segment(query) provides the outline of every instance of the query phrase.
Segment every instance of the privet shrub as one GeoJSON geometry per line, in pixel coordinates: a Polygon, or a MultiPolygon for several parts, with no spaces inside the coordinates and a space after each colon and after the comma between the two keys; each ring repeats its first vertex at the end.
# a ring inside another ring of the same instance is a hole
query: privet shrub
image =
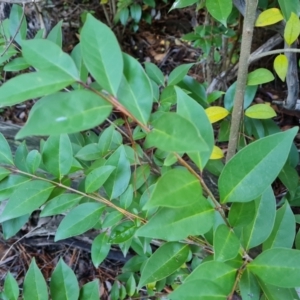
{"type": "MultiPolygon", "coordinates": [[[[126,263],[119,281],[114,284],[111,291],[111,299],[122,299],[139,296],[143,292],[150,296],[162,291],[167,284],[174,290],[168,295],[168,299],[231,299],[235,292],[245,299],[298,299],[297,289],[300,285],[300,251],[291,247],[299,248],[299,236],[295,231],[295,217],[289,204],[299,205],[298,176],[294,169],[298,159],[293,143],[297,127],[280,133],[272,121],[265,123],[263,137],[245,146],[224,166],[220,160],[211,160],[214,144],[213,128],[206,112],[209,102],[203,86],[187,75],[190,65],[183,65],[175,69],[166,80],[160,70],[151,63],[145,64],[145,71],[137,60],[122,52],[112,31],[89,14],[80,36],[80,42],[69,56],[62,51],[60,24],[52,31],[48,40],[36,39],[22,42],[22,57],[14,59],[6,66],[7,70],[32,66],[36,72],[19,75],[0,86],[0,106],[10,106],[32,98],[42,98],[33,106],[26,124],[17,135],[17,139],[32,135],[50,136],[41,143],[40,151],[28,149],[22,142],[14,157],[4,137],[0,135],[0,200],[7,202],[0,218],[4,237],[9,238],[21,228],[34,210],[41,209],[41,217],[66,213],[56,232],[55,241],[79,235],[93,228],[102,228],[92,244],[91,259],[96,268],[105,259],[112,245],[118,245],[125,255],[131,249],[136,255],[126,263]],[[110,122],[98,135],[92,134],[87,138],[82,132],[105,122],[115,109],[124,117],[110,122]],[[279,176],[288,189],[286,197],[277,205],[271,184],[279,176]],[[206,176],[208,171],[218,177],[217,191],[206,176]],[[76,190],[69,179],[78,173],[82,176],[76,190]],[[89,73],[94,78],[94,83],[86,84],[89,73]],[[154,101],[159,108],[153,112],[154,101]]],[[[72,271],[61,259],[52,275],[49,290],[41,272],[33,259],[24,281],[23,290],[24,299],[77,299],[99,299],[99,281],[93,281],[80,288],[72,271]]],[[[15,278],[8,272],[1,295],[3,299],[18,299],[19,289],[15,278]]]]}

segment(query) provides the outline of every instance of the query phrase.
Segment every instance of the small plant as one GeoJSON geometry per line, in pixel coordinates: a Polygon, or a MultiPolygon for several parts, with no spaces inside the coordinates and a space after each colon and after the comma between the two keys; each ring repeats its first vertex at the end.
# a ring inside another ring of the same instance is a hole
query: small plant
{"type": "MultiPolygon", "coordinates": [[[[165,294],[164,287],[169,285],[171,291],[167,296],[171,299],[231,299],[236,292],[244,299],[299,299],[296,289],[300,286],[300,245],[296,225],[299,218],[292,212],[291,205],[299,205],[298,176],[294,168],[299,161],[293,143],[298,127],[281,133],[271,120],[273,113],[271,107],[254,105],[250,107],[257,85],[273,79],[267,70],[257,70],[248,75],[246,92],[244,132],[257,140],[240,139],[239,150],[225,165],[219,159],[221,150],[216,149],[212,122],[222,120],[220,135],[226,136],[231,110],[235,105],[232,100],[234,85],[225,93],[225,108],[209,106],[221,93],[206,95],[204,87],[187,74],[192,64],[182,65],[173,70],[167,80],[155,64],[145,63],[145,69],[132,57],[122,52],[114,35],[108,27],[88,14],[80,35],[80,42],[69,55],[61,51],[61,23],[53,29],[47,40],[41,39],[21,41],[23,63],[34,68],[35,72],[19,75],[0,86],[0,103],[2,107],[13,105],[32,98],[42,98],[33,106],[26,124],[17,135],[17,139],[32,135],[50,135],[46,141],[42,140],[40,149],[29,151],[23,142],[13,155],[4,137],[0,134],[0,201],[7,201],[0,217],[4,238],[10,238],[25,224],[33,211],[40,209],[42,217],[66,213],[56,232],[55,241],[79,235],[93,228],[102,228],[92,244],[91,259],[97,268],[108,254],[112,245],[118,245],[125,256],[131,248],[136,255],[126,263],[119,283],[114,284],[111,291],[111,299],[122,299],[147,295],[165,294]],[[288,189],[288,193],[278,204],[271,186],[277,176],[288,189]],[[110,124],[97,135],[86,138],[81,132],[102,124],[110,124]],[[263,131],[258,132],[259,127],[254,118],[269,118],[266,123],[262,120],[263,131]],[[113,122],[109,118],[113,109],[119,112],[119,119],[113,122]],[[71,180],[79,171],[82,176],[74,182],[77,188],[71,187],[71,180]],[[210,182],[209,172],[218,177],[216,182],[210,182]],[[88,73],[95,81],[87,85],[88,73]],[[153,111],[154,102],[159,109],[153,111]]],[[[53,273],[48,287],[42,274],[33,260],[25,277],[23,295],[24,299],[80,299],[99,299],[99,281],[93,281],[80,288],[72,270],[61,259],[53,273]]],[[[18,299],[19,289],[15,278],[8,272],[1,295],[5,299],[18,299]]],[[[17,57],[5,66],[16,64],[17,57]]]]}

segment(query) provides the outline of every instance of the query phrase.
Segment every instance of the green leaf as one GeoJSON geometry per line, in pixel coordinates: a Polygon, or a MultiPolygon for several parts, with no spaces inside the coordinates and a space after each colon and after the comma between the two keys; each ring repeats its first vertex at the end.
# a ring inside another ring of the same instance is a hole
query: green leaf
{"type": "Polygon", "coordinates": [[[140,20],[142,15],[142,9],[140,5],[135,3],[133,3],[130,7],[130,11],[131,17],[134,21],[135,23],[139,23],[140,20]]]}
{"type": "Polygon", "coordinates": [[[24,295],[24,300],[36,300],[40,299],[41,300],[48,299],[48,291],[46,282],[41,272],[37,266],[34,258],[33,258],[24,280],[24,292],[23,297],[24,295]]]}
{"type": "Polygon", "coordinates": [[[143,209],[147,209],[159,206],[177,208],[187,206],[199,201],[199,199],[203,198],[202,193],[202,189],[199,180],[187,170],[179,168],[177,169],[173,169],[163,174],[159,179],[156,185],[151,198],[146,204],[143,209]]]}
{"type": "Polygon", "coordinates": [[[0,222],[1,222],[31,213],[42,205],[48,198],[52,191],[54,187],[53,185],[47,182],[39,180],[34,180],[24,184],[23,184],[16,188],[14,191],[5,207],[5,208],[0,217],[0,222]]]}
{"type": "Polygon", "coordinates": [[[198,2],[197,0],[176,0],[173,4],[170,10],[175,9],[182,8],[193,5],[194,4],[198,2]]]}
{"type": "MultiPolygon", "coordinates": [[[[52,69],[50,70],[46,70],[30,73],[20,75],[9,80],[3,84],[0,88],[0,107],[11,106],[20,103],[24,101],[54,93],[68,86],[74,82],[74,79],[68,75],[62,72],[57,70],[52,69]],[[31,84],[34,82],[36,84],[31,84]]],[[[43,125],[40,122],[39,125],[43,125]]]]}
{"type": "Polygon", "coordinates": [[[7,72],[16,72],[21,71],[30,67],[30,66],[23,57],[17,57],[13,59],[8,63],[4,66],[3,70],[7,72]]]}
{"type": "Polygon", "coordinates": [[[288,45],[290,45],[295,42],[298,37],[300,33],[300,24],[299,17],[293,12],[292,12],[286,24],[284,31],[284,38],[288,45]]]}
{"type": "Polygon", "coordinates": [[[108,241],[108,237],[106,233],[104,232],[100,234],[93,240],[93,241],[91,249],[91,255],[92,261],[95,267],[98,268],[99,266],[104,260],[107,256],[110,250],[111,246],[111,245],[108,241]]]}
{"type": "Polygon", "coordinates": [[[102,166],[98,168],[95,169],[88,174],[85,180],[85,191],[88,193],[92,193],[98,190],[105,182],[111,174],[115,169],[115,167],[106,165],[107,166],[102,166]]]}
{"type": "Polygon", "coordinates": [[[4,168],[0,166],[0,181],[1,181],[7,177],[7,176],[11,174],[11,172],[5,168],[4,168]]]}
{"type": "Polygon", "coordinates": [[[26,214],[19,217],[8,220],[1,223],[2,227],[3,237],[6,239],[8,239],[15,235],[18,231],[22,229],[22,227],[28,222],[30,215],[28,214],[26,214]]]}
{"type": "Polygon", "coordinates": [[[103,212],[105,208],[103,204],[91,202],[92,203],[87,203],[81,204],[70,211],[62,221],[59,226],[56,233],[55,237],[55,241],[61,240],[70,237],[82,234],[95,226],[103,212]]]}
{"type": "MultiPolygon", "coordinates": [[[[86,82],[88,77],[88,71],[83,61],[81,49],[80,44],[77,44],[73,49],[71,53],[71,57],[72,57],[79,72],[80,77],[81,81],[86,82]]],[[[81,85],[77,84],[78,89],[82,89],[83,88],[81,85]]]]}
{"type": "Polygon", "coordinates": [[[273,248],[267,250],[263,252],[254,259],[247,267],[249,271],[253,273],[259,277],[265,283],[280,287],[287,288],[299,287],[300,279],[300,267],[299,263],[300,257],[300,250],[295,250],[283,248],[273,248]]]}
{"type": "Polygon", "coordinates": [[[102,157],[99,145],[95,143],[91,143],[93,144],[89,144],[79,150],[75,156],[77,158],[84,161],[89,161],[98,159],[102,157]]]}
{"type": "Polygon", "coordinates": [[[80,41],[83,59],[87,68],[91,74],[96,80],[99,85],[108,92],[115,96],[116,96],[122,78],[123,70],[123,64],[122,53],[118,42],[115,36],[109,27],[95,19],[92,15],[88,14],[86,21],[82,29],[80,37],[80,41]]]}
{"type": "Polygon", "coordinates": [[[177,288],[170,296],[170,300],[183,300],[181,299],[188,300],[202,299],[211,300],[224,300],[227,298],[227,294],[222,290],[220,286],[214,282],[204,279],[196,280],[187,282],[177,288]]]}
{"type": "Polygon", "coordinates": [[[246,108],[245,114],[247,117],[257,119],[268,119],[272,118],[276,116],[276,113],[272,107],[266,104],[258,104],[250,106],[247,110],[246,108]]]}
{"type": "Polygon", "coordinates": [[[136,291],[136,284],[135,279],[133,275],[132,273],[126,283],[126,291],[129,296],[132,297],[136,291]]]}
{"type": "Polygon", "coordinates": [[[146,62],[144,63],[146,72],[150,79],[154,81],[155,83],[159,85],[164,86],[164,76],[161,70],[154,64],[149,62],[146,62]]]}
{"type": "Polygon", "coordinates": [[[80,291],[80,295],[79,300],[99,300],[100,298],[99,292],[100,288],[100,283],[98,279],[96,279],[83,285],[83,286],[80,291]]]}
{"type": "Polygon", "coordinates": [[[284,205],[276,212],[275,222],[271,233],[268,239],[264,242],[263,246],[263,250],[276,247],[281,247],[292,248],[295,237],[296,232],[295,231],[295,218],[293,213],[290,207],[288,202],[286,201],[284,205]]]}
{"type": "Polygon", "coordinates": [[[144,70],[139,62],[135,59],[127,54],[123,54],[124,68],[124,73],[120,85],[118,92],[118,100],[137,120],[146,125],[149,119],[151,113],[153,101],[153,95],[152,86],[150,81],[144,70]]]}
{"type": "Polygon", "coordinates": [[[209,231],[212,227],[214,220],[214,209],[205,198],[200,198],[199,201],[189,206],[178,208],[162,208],[144,225],[137,230],[136,235],[139,236],[162,239],[169,241],[177,241],[185,238],[189,235],[200,235],[209,231]]]}
{"type": "Polygon", "coordinates": [[[268,187],[266,191],[254,201],[255,207],[255,212],[252,216],[251,222],[246,225],[242,227],[234,228],[235,233],[239,236],[242,244],[246,249],[250,249],[259,245],[265,241],[269,236],[271,232],[274,225],[276,209],[276,201],[271,187],[268,187]],[[268,214],[268,218],[264,217],[268,214]]]}
{"type": "Polygon", "coordinates": [[[41,212],[40,216],[43,217],[61,214],[74,206],[79,203],[79,202],[82,198],[82,196],[77,194],[65,193],[60,195],[59,195],[47,202],[45,206],[41,212]]]}
{"type": "Polygon", "coordinates": [[[33,150],[29,152],[26,158],[26,164],[28,172],[32,174],[36,174],[35,173],[39,167],[42,160],[41,155],[37,150],[33,150]]]}
{"type": "Polygon", "coordinates": [[[265,299],[280,300],[284,299],[285,300],[297,300],[299,299],[299,295],[296,290],[297,289],[289,288],[283,288],[273,285],[268,284],[258,279],[258,281],[263,292],[265,296],[264,300],[265,299]]]}
{"type": "Polygon", "coordinates": [[[0,163],[12,165],[14,165],[13,159],[10,147],[7,141],[3,135],[4,134],[0,133],[0,163]]]}
{"type": "Polygon", "coordinates": [[[60,259],[51,277],[50,285],[51,299],[69,300],[78,299],[79,295],[79,288],[77,280],[75,275],[71,268],[61,259],[60,259]]]}
{"type": "Polygon", "coordinates": [[[111,174],[104,184],[104,188],[110,199],[114,199],[120,196],[127,188],[129,184],[131,175],[130,163],[126,155],[125,149],[123,145],[122,145],[110,156],[105,165],[114,166],[115,170],[111,174]]]}
{"type": "Polygon", "coordinates": [[[233,259],[237,256],[240,248],[240,244],[239,240],[233,231],[228,228],[225,224],[220,224],[217,228],[214,233],[214,260],[224,262],[228,260],[233,259]]]}
{"type": "Polygon", "coordinates": [[[278,0],[279,5],[282,12],[286,21],[289,20],[290,17],[292,12],[296,14],[297,15],[299,15],[300,9],[300,3],[296,1],[292,0],[278,0]]]}
{"type": "Polygon", "coordinates": [[[243,273],[241,278],[239,282],[239,287],[241,295],[243,300],[259,300],[260,298],[260,288],[255,276],[252,273],[251,274],[247,268],[243,273]]]}
{"type": "Polygon", "coordinates": [[[188,245],[175,242],[170,242],[163,245],[149,258],[141,271],[141,276],[140,281],[137,288],[139,290],[143,286],[148,283],[155,282],[164,278],[170,275],[183,265],[182,264],[186,261],[189,253],[189,247],[188,245]]]}
{"type": "Polygon", "coordinates": [[[21,6],[14,4],[11,9],[9,17],[9,28],[11,36],[14,37],[15,40],[20,46],[26,38],[27,30],[27,25],[26,18],[24,18],[23,14],[23,10],[21,6]]]}
{"type": "Polygon", "coordinates": [[[212,16],[226,27],[227,27],[227,19],[230,14],[232,10],[232,1],[230,0],[206,0],[206,7],[208,11],[212,16]]]}
{"type": "Polygon", "coordinates": [[[132,238],[136,231],[136,226],[134,222],[130,221],[126,221],[119,224],[112,229],[109,242],[112,244],[118,244],[123,243],[132,238]]]}
{"type": "Polygon", "coordinates": [[[245,202],[253,200],[257,197],[275,180],[286,161],[288,155],[294,138],[299,128],[292,128],[292,129],[279,133],[271,135],[256,141],[247,146],[237,153],[225,166],[218,181],[221,203],[232,202],[245,202]]]}
{"type": "Polygon", "coordinates": [[[9,300],[17,300],[19,295],[19,289],[18,284],[16,280],[10,272],[8,272],[5,278],[5,280],[3,288],[5,294],[9,300]]]}
{"type": "Polygon", "coordinates": [[[175,113],[163,113],[160,117],[152,122],[154,128],[147,136],[145,145],[147,148],[151,147],[155,147],[161,150],[166,151],[171,151],[183,153],[186,152],[198,152],[200,148],[203,151],[210,151],[207,146],[207,143],[199,133],[196,127],[190,121],[175,113]]]}
{"type": "Polygon", "coordinates": [[[248,74],[247,85],[250,86],[263,84],[274,80],[274,77],[272,73],[268,70],[263,68],[260,68],[253,71],[248,74]]]}
{"type": "MultiPolygon", "coordinates": [[[[47,36],[47,40],[51,41],[61,48],[62,48],[62,27],[63,21],[61,20],[53,27],[47,36]]],[[[50,54],[53,55],[53,53],[50,54]]]]}
{"type": "Polygon", "coordinates": [[[42,154],[43,163],[46,168],[46,170],[57,178],[60,179],[70,171],[73,161],[73,155],[72,146],[68,134],[62,134],[60,135],[53,135],[48,138],[43,147],[42,154]]]}
{"type": "Polygon", "coordinates": [[[237,202],[233,203],[231,207],[230,207],[228,219],[231,226],[232,227],[243,227],[247,225],[253,221],[253,216],[255,215],[256,211],[256,206],[254,201],[250,201],[252,202],[247,202],[241,203],[237,202]]]}
{"type": "Polygon", "coordinates": [[[208,161],[211,155],[212,150],[214,145],[214,137],[212,125],[210,123],[206,113],[202,106],[193,99],[186,94],[181,88],[175,87],[177,98],[177,113],[183,117],[191,122],[197,129],[199,134],[203,139],[206,144],[206,149],[199,148],[198,152],[189,152],[188,155],[202,171],[208,161]]]}
{"type": "Polygon", "coordinates": [[[64,53],[60,47],[52,41],[43,39],[33,39],[22,42],[22,52],[23,56],[28,63],[40,71],[45,70],[55,70],[70,76],[75,82],[80,80],[77,68],[72,58],[68,54],[64,53]]]}
{"type": "Polygon", "coordinates": [[[131,180],[130,182],[131,184],[134,188],[134,190],[138,190],[143,184],[147,182],[147,180],[149,177],[151,172],[151,168],[149,164],[143,164],[135,169],[131,176],[131,180]]]}
{"type": "Polygon", "coordinates": [[[168,80],[168,86],[175,85],[181,81],[183,80],[183,79],[187,74],[189,70],[194,64],[195,63],[191,63],[189,64],[184,64],[180,65],[173,70],[169,75],[168,80]]]}
{"type": "Polygon", "coordinates": [[[89,91],[83,90],[76,90],[71,92],[58,93],[44,97],[36,103],[30,112],[28,121],[24,127],[19,131],[16,138],[22,138],[29,135],[46,135],[78,132],[92,128],[100,124],[108,117],[111,112],[112,108],[111,104],[110,104],[99,96],[89,91]],[[39,127],[35,125],[39,123],[39,127]]]}

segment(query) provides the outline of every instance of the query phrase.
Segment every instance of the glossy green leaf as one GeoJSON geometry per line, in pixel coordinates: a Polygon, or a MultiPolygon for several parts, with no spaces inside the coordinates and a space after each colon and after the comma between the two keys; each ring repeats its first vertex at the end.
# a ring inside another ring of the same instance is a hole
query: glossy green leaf
{"type": "Polygon", "coordinates": [[[150,199],[143,208],[147,209],[159,206],[177,208],[187,206],[199,201],[199,199],[203,198],[202,193],[202,189],[199,180],[187,170],[179,168],[177,169],[173,169],[167,172],[160,177],[156,185],[152,195],[150,199]]]}
{"type": "Polygon", "coordinates": [[[47,182],[39,180],[33,180],[16,188],[14,191],[5,207],[5,208],[0,217],[0,222],[1,222],[24,215],[32,213],[36,209],[40,207],[48,198],[54,187],[53,185],[47,182]]]}
{"type": "Polygon", "coordinates": [[[60,259],[51,277],[50,286],[51,298],[54,300],[69,300],[78,299],[79,295],[79,286],[75,275],[72,269],[61,259],[60,259]]]}
{"type": "Polygon", "coordinates": [[[183,117],[191,122],[197,129],[199,134],[203,139],[206,144],[206,148],[202,149],[201,147],[197,152],[187,152],[190,157],[199,168],[199,169],[203,170],[203,169],[210,157],[214,144],[214,138],[213,129],[205,112],[201,105],[199,104],[193,99],[186,94],[181,88],[175,87],[177,98],[177,113],[183,117]]]}
{"type": "Polygon", "coordinates": [[[28,149],[24,140],[17,148],[15,152],[14,161],[17,168],[22,171],[27,172],[28,172],[26,161],[26,160],[28,153],[28,149]]]}
{"type": "Polygon", "coordinates": [[[197,280],[189,281],[178,287],[170,296],[170,300],[181,300],[183,299],[188,300],[201,299],[212,300],[225,300],[227,297],[227,295],[221,287],[217,283],[204,279],[197,280]]]}
{"type": "Polygon", "coordinates": [[[294,196],[297,189],[299,180],[299,176],[298,173],[294,167],[292,167],[288,162],[283,168],[279,174],[279,176],[278,176],[280,180],[285,186],[288,190],[292,197],[294,196]]]}
{"type": "Polygon", "coordinates": [[[228,220],[232,228],[233,227],[243,227],[251,223],[256,212],[256,206],[254,201],[250,201],[252,202],[246,202],[242,203],[236,202],[232,204],[229,211],[228,220]]]}
{"type": "Polygon", "coordinates": [[[153,101],[153,95],[152,86],[150,81],[144,70],[138,61],[132,57],[126,54],[123,54],[124,68],[124,73],[118,91],[118,101],[139,121],[143,124],[147,124],[151,113],[153,101]]]}
{"type": "Polygon", "coordinates": [[[113,211],[106,215],[101,225],[101,228],[107,228],[115,225],[121,221],[123,217],[123,214],[121,212],[117,211],[113,211]]]}
{"type": "Polygon", "coordinates": [[[61,179],[60,178],[65,175],[70,171],[73,161],[73,155],[72,146],[68,134],[63,134],[59,135],[53,135],[48,138],[43,147],[42,153],[42,157],[43,163],[46,168],[46,170],[57,178],[61,179]]]}
{"type": "Polygon", "coordinates": [[[147,180],[150,175],[151,171],[151,168],[149,164],[143,164],[135,169],[131,176],[131,184],[134,188],[134,190],[138,190],[147,180]]]}
{"type": "Polygon", "coordinates": [[[280,287],[287,288],[299,287],[300,277],[300,267],[299,263],[300,257],[300,250],[295,250],[283,248],[273,248],[267,250],[263,252],[254,259],[247,267],[249,271],[253,273],[266,283],[269,284],[280,287]]]}
{"type": "Polygon", "coordinates": [[[27,214],[11,219],[10,219],[1,223],[3,236],[6,239],[8,239],[12,237],[17,234],[28,221],[30,216],[29,214],[27,214]]]}
{"type": "Polygon", "coordinates": [[[214,259],[217,261],[224,262],[228,260],[233,259],[237,256],[240,248],[240,244],[239,240],[235,234],[234,231],[230,230],[225,224],[220,224],[217,228],[214,233],[214,259]]]}
{"type": "Polygon", "coordinates": [[[277,210],[274,224],[273,229],[268,239],[264,242],[263,246],[263,250],[276,247],[281,247],[292,248],[295,237],[296,232],[295,231],[295,218],[293,213],[290,207],[288,202],[285,203],[281,208],[277,210]]]}
{"type": "Polygon", "coordinates": [[[111,245],[108,241],[108,237],[106,233],[104,232],[100,234],[93,240],[93,241],[91,249],[91,255],[92,261],[95,267],[98,268],[99,266],[104,260],[107,256],[110,250],[111,246],[111,245]]]}
{"type": "Polygon", "coordinates": [[[234,284],[236,273],[236,269],[224,263],[215,261],[208,261],[200,264],[186,279],[183,284],[176,289],[171,295],[171,299],[199,299],[196,295],[203,293],[204,299],[227,299],[223,296],[229,294],[234,284]],[[207,282],[213,283],[216,285],[208,286],[211,290],[205,288],[206,284],[200,284],[203,280],[207,280],[207,282]],[[187,293],[187,297],[180,298],[180,294],[182,297],[185,291],[187,293]],[[212,298],[205,298],[206,295],[212,298]]]}
{"type": "Polygon", "coordinates": [[[98,168],[95,169],[88,174],[85,180],[85,191],[88,193],[92,193],[98,190],[105,182],[111,174],[115,169],[115,167],[113,166],[105,165],[107,166],[102,166],[98,168]]]}
{"type": "Polygon", "coordinates": [[[80,80],[77,68],[72,58],[68,54],[64,53],[60,47],[52,41],[43,39],[33,39],[22,42],[22,52],[23,56],[27,62],[38,70],[55,70],[59,71],[68,75],[76,81],[80,80]]]}
{"type": "Polygon", "coordinates": [[[171,151],[184,153],[185,152],[198,152],[200,148],[203,151],[209,151],[206,141],[200,136],[198,131],[196,127],[189,121],[183,117],[178,114],[174,113],[163,113],[160,117],[152,122],[153,130],[147,135],[146,140],[146,147],[155,147],[160,149],[164,151],[171,151]]]}
{"type": "Polygon", "coordinates": [[[243,273],[241,278],[239,282],[239,287],[241,295],[243,300],[259,300],[260,298],[260,287],[255,277],[252,273],[251,274],[247,268],[243,273]]]}
{"type": "Polygon", "coordinates": [[[48,299],[48,291],[46,282],[41,272],[36,264],[34,257],[27,272],[24,281],[23,294],[24,300],[41,300],[48,299]]]}
{"type": "MultiPolygon", "coordinates": [[[[53,27],[47,36],[47,40],[51,41],[61,48],[62,48],[62,27],[63,21],[61,20],[53,27]]],[[[53,56],[53,53],[52,54],[53,56]]]]}
{"type": "Polygon", "coordinates": [[[220,193],[221,203],[232,202],[245,202],[253,200],[257,197],[275,180],[286,161],[289,152],[294,138],[299,128],[292,128],[292,129],[279,133],[268,136],[252,143],[241,150],[226,164],[220,176],[218,184],[220,193]]]}
{"type": "Polygon", "coordinates": [[[212,16],[226,27],[227,25],[227,19],[230,14],[232,10],[232,1],[230,0],[206,0],[206,7],[208,11],[212,16]]]}
{"type": "Polygon", "coordinates": [[[92,202],[88,203],[84,203],[79,205],[70,211],[65,217],[60,224],[57,230],[55,237],[55,241],[61,240],[70,237],[82,234],[83,233],[94,227],[99,220],[105,208],[103,204],[92,202]]]}
{"type": "Polygon", "coordinates": [[[154,81],[156,84],[164,86],[164,76],[161,70],[154,64],[149,62],[146,62],[144,63],[146,72],[150,79],[154,81]]]}
{"type": "Polygon", "coordinates": [[[142,9],[140,5],[135,3],[130,6],[130,12],[131,18],[135,21],[133,22],[138,23],[140,21],[142,14],[142,9]]]}
{"type": "Polygon", "coordinates": [[[168,86],[175,85],[181,81],[183,80],[183,79],[187,74],[189,70],[194,64],[192,63],[188,64],[182,64],[177,67],[169,74],[168,81],[168,86]]]}
{"type": "Polygon", "coordinates": [[[39,100],[34,106],[29,114],[29,118],[25,126],[21,129],[17,135],[17,138],[22,138],[29,135],[44,135],[68,133],[73,133],[89,129],[102,123],[109,115],[111,113],[112,107],[109,103],[94,93],[84,90],[78,90],[70,92],[60,93],[47,96],[39,100]],[[35,125],[39,123],[39,127],[35,125]]]}
{"type": "MultiPolygon", "coordinates": [[[[74,79],[68,75],[62,72],[57,70],[52,69],[50,70],[46,70],[30,73],[20,75],[9,80],[3,84],[0,88],[0,107],[11,106],[20,103],[24,101],[54,93],[68,86],[74,82],[74,79]],[[36,84],[31,84],[34,82],[36,84]]],[[[43,125],[40,122],[39,125],[43,125]]]]}
{"type": "Polygon", "coordinates": [[[137,230],[136,235],[146,237],[161,239],[171,241],[175,241],[183,239],[190,235],[200,235],[209,231],[212,227],[214,220],[214,209],[205,198],[200,198],[197,202],[189,206],[178,208],[162,208],[144,225],[137,230]]]}
{"type": "Polygon", "coordinates": [[[193,4],[197,3],[197,0],[176,0],[173,4],[170,10],[175,9],[183,8],[189,6],[193,5],[193,4]]]}
{"type": "Polygon", "coordinates": [[[13,39],[18,42],[17,43],[21,45],[24,40],[26,39],[27,29],[27,25],[26,18],[24,18],[23,14],[23,10],[21,6],[15,4],[14,6],[13,4],[9,15],[9,28],[11,36],[15,38],[13,39]]]}
{"type": "Polygon", "coordinates": [[[42,160],[41,155],[37,150],[33,150],[29,152],[26,158],[26,164],[28,172],[32,174],[35,174],[36,171],[39,167],[42,160]]]}
{"type": "Polygon", "coordinates": [[[17,57],[13,59],[8,63],[4,66],[3,70],[9,72],[16,72],[21,71],[30,67],[30,66],[23,57],[17,57]]]}
{"type": "Polygon", "coordinates": [[[141,271],[141,276],[140,281],[138,285],[138,290],[143,286],[148,283],[155,282],[164,278],[170,275],[178,269],[186,260],[188,256],[189,251],[189,247],[188,245],[175,242],[170,242],[163,245],[149,258],[141,271]]]}
{"type": "Polygon", "coordinates": [[[108,92],[115,96],[116,96],[122,78],[123,70],[123,59],[119,44],[115,36],[109,27],[95,19],[91,14],[88,14],[86,21],[82,29],[80,37],[80,42],[83,58],[87,68],[91,74],[96,80],[99,85],[108,92]]]}
{"type": "Polygon", "coordinates": [[[265,192],[254,201],[255,207],[255,212],[252,216],[252,221],[245,226],[241,228],[234,228],[235,233],[239,237],[242,244],[246,249],[250,249],[259,245],[267,239],[271,233],[275,220],[276,206],[276,202],[271,186],[265,192]],[[264,217],[268,214],[268,218],[264,217]]]}
{"type": "Polygon", "coordinates": [[[109,158],[106,163],[106,165],[113,166],[115,167],[114,171],[111,174],[108,179],[103,185],[110,199],[118,198],[127,188],[129,184],[131,175],[130,163],[126,155],[124,146],[120,146],[109,158]]]}
{"type": "Polygon", "coordinates": [[[79,203],[79,202],[82,198],[82,196],[77,194],[68,193],[64,193],[53,198],[49,201],[47,202],[45,206],[41,212],[40,216],[43,217],[61,214],[74,206],[79,203]]]}
{"type": "Polygon", "coordinates": [[[0,166],[0,181],[1,181],[7,177],[7,176],[11,174],[11,172],[5,168],[4,168],[0,166]]]}
{"type": "MultiPolygon", "coordinates": [[[[71,53],[71,57],[72,57],[79,72],[79,74],[81,81],[86,82],[88,77],[88,71],[83,61],[81,49],[80,44],[77,44],[73,49],[71,53]]],[[[82,89],[83,88],[81,85],[77,84],[78,89],[82,89]]]]}
{"type": "Polygon", "coordinates": [[[12,194],[17,188],[17,187],[30,181],[30,178],[26,176],[16,174],[12,174],[0,182],[0,201],[4,200],[10,197],[12,194]]]}
{"type": "Polygon", "coordinates": [[[11,165],[14,165],[13,159],[10,147],[7,141],[3,135],[4,134],[0,133],[0,163],[11,165]]]}
{"type": "Polygon", "coordinates": [[[10,272],[8,272],[5,278],[3,289],[4,292],[6,297],[8,297],[9,300],[17,300],[19,295],[19,289],[18,284],[16,280],[10,272]]]}
{"type": "Polygon", "coordinates": [[[89,144],[79,150],[75,156],[78,159],[85,161],[89,161],[98,159],[102,157],[99,145],[95,143],[91,143],[93,144],[89,144]]]}
{"type": "Polygon", "coordinates": [[[250,86],[263,84],[274,80],[274,77],[272,73],[268,70],[263,68],[260,68],[253,71],[248,74],[247,85],[250,86]]]}
{"type": "Polygon", "coordinates": [[[283,15],[284,15],[284,18],[286,21],[289,20],[290,17],[292,12],[296,14],[297,15],[299,15],[300,9],[300,3],[296,1],[292,0],[278,0],[279,5],[283,15]]]}
{"type": "Polygon", "coordinates": [[[134,277],[132,273],[126,283],[126,291],[129,296],[132,297],[136,291],[136,282],[134,277]]]}
{"type": "Polygon", "coordinates": [[[136,226],[134,222],[130,221],[124,221],[113,228],[111,232],[109,242],[112,244],[118,244],[123,243],[132,238],[136,231],[136,226]]]}
{"type": "Polygon", "coordinates": [[[99,300],[100,298],[99,292],[100,288],[100,283],[98,279],[96,279],[83,285],[83,286],[80,291],[80,295],[79,300],[99,300]]]}
{"type": "Polygon", "coordinates": [[[271,299],[274,300],[283,300],[281,299],[288,300],[300,300],[299,295],[296,290],[297,289],[291,288],[283,288],[273,285],[268,284],[259,279],[256,281],[258,281],[263,292],[265,297],[263,300],[271,299]]]}

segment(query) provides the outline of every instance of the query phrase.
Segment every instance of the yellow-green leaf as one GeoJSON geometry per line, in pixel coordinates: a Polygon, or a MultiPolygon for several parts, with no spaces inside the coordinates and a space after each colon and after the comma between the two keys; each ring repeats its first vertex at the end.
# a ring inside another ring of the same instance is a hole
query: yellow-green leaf
{"type": "Polygon", "coordinates": [[[210,122],[213,123],[214,123],[223,119],[229,114],[229,111],[222,107],[217,106],[213,106],[206,109],[205,111],[208,117],[210,122]]]}
{"type": "Polygon", "coordinates": [[[286,81],[285,80],[287,74],[288,68],[288,59],[285,54],[281,54],[277,56],[274,61],[274,68],[277,74],[282,81],[286,81]]]}
{"type": "Polygon", "coordinates": [[[259,15],[255,23],[256,28],[257,27],[261,27],[271,25],[276,23],[284,19],[284,18],[281,12],[278,8],[272,8],[266,10],[259,15]]]}
{"type": "Polygon", "coordinates": [[[267,69],[263,68],[259,68],[254,71],[249,73],[248,76],[247,81],[247,85],[250,86],[262,84],[272,81],[274,78],[273,74],[267,69]]]}
{"type": "Polygon", "coordinates": [[[284,32],[284,38],[287,44],[291,45],[298,37],[300,33],[300,22],[298,16],[294,13],[292,12],[290,17],[286,24],[284,32]]]}
{"type": "Polygon", "coordinates": [[[220,159],[224,157],[223,151],[218,147],[216,146],[214,146],[212,153],[210,157],[210,159],[220,159]]]}
{"type": "Polygon", "coordinates": [[[276,116],[276,113],[272,107],[266,104],[257,104],[250,107],[245,111],[245,115],[250,118],[257,119],[268,119],[276,116]]]}

